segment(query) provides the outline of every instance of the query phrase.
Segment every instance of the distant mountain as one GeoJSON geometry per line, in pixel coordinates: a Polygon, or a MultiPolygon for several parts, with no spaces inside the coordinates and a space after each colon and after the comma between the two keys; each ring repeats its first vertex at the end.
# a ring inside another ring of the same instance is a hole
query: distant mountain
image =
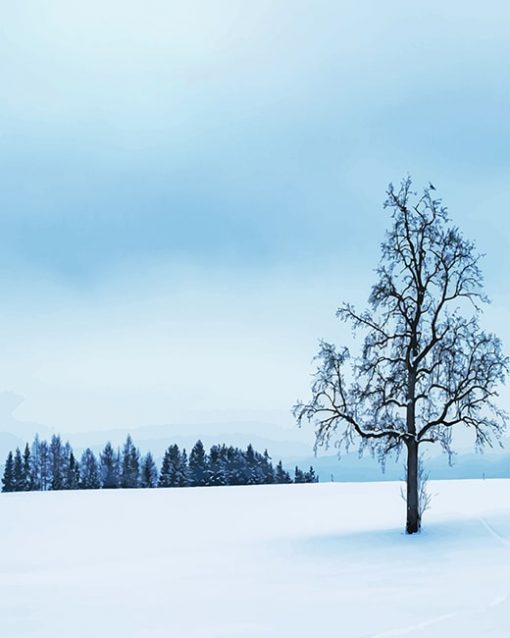
{"type": "MultiPolygon", "coordinates": [[[[321,482],[327,482],[332,480],[336,482],[401,480],[404,476],[404,455],[397,461],[389,458],[383,474],[380,466],[375,459],[368,457],[359,458],[356,453],[349,453],[340,459],[336,456],[308,457],[296,457],[285,460],[287,467],[292,468],[295,464],[302,468],[312,464],[317,472],[321,482]]],[[[510,451],[505,453],[460,454],[453,457],[451,466],[449,466],[447,455],[436,456],[425,460],[425,469],[431,479],[503,478],[510,478],[510,451]]]]}
{"type": "MultiPolygon", "coordinates": [[[[130,431],[133,441],[142,452],[151,450],[156,458],[161,457],[168,446],[175,443],[189,451],[199,438],[207,447],[220,443],[245,448],[250,443],[258,450],[262,451],[266,449],[274,460],[309,456],[312,448],[311,444],[296,439],[302,438],[293,431],[287,431],[277,426],[254,422],[238,422],[234,423],[212,424],[168,425],[141,427],[130,431]]],[[[87,432],[75,434],[63,435],[63,439],[68,439],[78,452],[86,447],[90,447],[93,451],[99,452],[108,440],[115,446],[122,446],[129,430],[118,429],[116,430],[87,432]]]]}

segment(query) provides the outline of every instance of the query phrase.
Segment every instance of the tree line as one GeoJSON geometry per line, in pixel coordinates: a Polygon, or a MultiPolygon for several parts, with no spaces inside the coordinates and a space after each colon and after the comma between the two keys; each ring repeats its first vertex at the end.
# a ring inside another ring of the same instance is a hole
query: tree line
{"type": "Polygon", "coordinates": [[[10,451],[5,462],[2,483],[2,492],[96,489],[176,487],[268,484],[311,483],[319,481],[312,466],[306,472],[295,466],[293,478],[280,462],[274,467],[267,450],[262,454],[256,451],[251,444],[244,450],[223,444],[212,446],[208,453],[199,439],[193,447],[189,455],[176,444],[170,445],[165,452],[159,470],[151,452],[142,455],[128,434],[122,449],[115,449],[109,441],[97,457],[90,448],[85,449],[78,461],[68,441],[64,444],[59,435],[53,435],[50,441],[42,440],[36,435],[31,445],[26,444],[23,453],[18,446],[14,452],[10,451]]]}

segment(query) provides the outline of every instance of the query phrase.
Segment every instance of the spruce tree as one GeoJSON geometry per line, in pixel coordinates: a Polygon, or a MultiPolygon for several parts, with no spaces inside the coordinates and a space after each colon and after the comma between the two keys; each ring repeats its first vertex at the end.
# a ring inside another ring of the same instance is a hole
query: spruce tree
{"type": "Polygon", "coordinates": [[[6,464],[5,462],[4,472],[2,480],[2,492],[14,492],[14,463],[12,451],[10,451],[7,457],[6,464]]]}
{"type": "Polygon", "coordinates": [[[277,465],[275,475],[275,483],[282,484],[292,483],[292,479],[287,471],[283,469],[282,461],[280,460],[277,465]]]}
{"type": "Polygon", "coordinates": [[[247,484],[250,485],[259,484],[263,482],[262,460],[260,456],[254,450],[252,444],[249,444],[245,454],[247,470],[247,484]]]}
{"type": "Polygon", "coordinates": [[[230,447],[226,456],[229,460],[229,480],[231,485],[246,485],[248,480],[248,470],[245,455],[240,449],[230,447]]]}
{"type": "Polygon", "coordinates": [[[209,458],[208,471],[207,473],[208,477],[207,484],[213,486],[220,486],[228,484],[227,477],[226,463],[220,448],[218,445],[213,445],[210,450],[209,458]]]}
{"type": "Polygon", "coordinates": [[[120,483],[119,455],[114,450],[110,442],[107,442],[103,451],[100,456],[100,470],[102,487],[106,489],[111,489],[118,488],[120,483]]]}
{"type": "Polygon", "coordinates": [[[186,450],[185,448],[180,455],[176,475],[176,483],[178,487],[186,487],[190,485],[190,479],[188,461],[186,450]]]}
{"type": "Polygon", "coordinates": [[[73,452],[71,450],[69,457],[69,461],[65,481],[65,489],[76,490],[80,488],[80,474],[79,465],[74,456],[73,452]]]}
{"type": "Polygon", "coordinates": [[[88,447],[83,453],[80,465],[80,489],[96,489],[100,488],[100,481],[98,464],[94,454],[88,447]]]}
{"type": "Polygon", "coordinates": [[[31,470],[31,456],[30,449],[28,443],[25,446],[23,456],[23,476],[24,490],[29,491],[33,489],[32,483],[31,470]]]}
{"type": "Polygon", "coordinates": [[[19,448],[16,448],[14,459],[14,467],[13,472],[14,478],[13,487],[16,492],[24,491],[25,483],[24,479],[23,466],[23,460],[19,448]]]}
{"type": "Polygon", "coordinates": [[[263,482],[266,484],[271,484],[275,482],[275,475],[273,466],[267,448],[264,453],[261,465],[263,476],[263,482]]]}
{"type": "Polygon", "coordinates": [[[31,490],[41,490],[41,468],[40,445],[40,441],[38,435],[36,434],[33,441],[31,449],[30,470],[30,474],[31,490]]]}
{"type": "Polygon", "coordinates": [[[300,470],[297,465],[295,468],[294,479],[294,483],[298,484],[299,483],[305,483],[305,476],[302,470],[300,470]]]}
{"type": "Polygon", "coordinates": [[[158,473],[156,465],[150,452],[149,452],[143,457],[141,465],[140,486],[143,488],[155,488],[158,483],[158,473]]]}
{"type": "Polygon", "coordinates": [[[159,476],[158,487],[171,487],[171,468],[170,449],[167,449],[164,454],[160,472],[159,476]]]}
{"type": "Polygon", "coordinates": [[[201,440],[198,440],[190,453],[189,462],[190,480],[192,486],[203,486],[207,485],[208,477],[208,460],[201,440]]]}
{"type": "Polygon", "coordinates": [[[39,449],[39,458],[40,474],[39,478],[40,482],[40,489],[44,491],[51,489],[51,476],[50,455],[48,443],[44,440],[40,442],[39,449]]]}
{"type": "Polygon", "coordinates": [[[130,435],[128,435],[122,453],[122,464],[121,469],[120,484],[122,488],[135,488],[139,486],[140,476],[140,456],[139,452],[133,443],[130,435]]]}
{"type": "Polygon", "coordinates": [[[53,435],[49,447],[49,458],[51,478],[51,490],[60,490],[64,488],[63,457],[63,453],[61,439],[59,435],[53,435]]]}
{"type": "Polygon", "coordinates": [[[318,476],[316,474],[314,469],[311,465],[309,469],[307,472],[304,472],[304,482],[307,483],[314,483],[319,482],[318,476]]]}

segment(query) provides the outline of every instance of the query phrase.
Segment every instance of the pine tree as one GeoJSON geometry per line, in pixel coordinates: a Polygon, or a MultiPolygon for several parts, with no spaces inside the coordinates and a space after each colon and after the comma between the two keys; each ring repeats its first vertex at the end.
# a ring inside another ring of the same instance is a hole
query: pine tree
{"type": "Polygon", "coordinates": [[[120,483],[119,455],[114,450],[110,442],[108,442],[100,456],[100,470],[102,486],[103,488],[108,489],[118,488],[120,483]]]}
{"type": "Polygon", "coordinates": [[[73,454],[72,449],[70,443],[66,441],[61,450],[61,462],[62,484],[62,489],[74,489],[69,487],[70,467],[71,455],[73,454]]]}
{"type": "Polygon", "coordinates": [[[30,479],[32,490],[41,490],[41,468],[40,447],[40,443],[38,435],[36,434],[33,441],[31,449],[30,472],[30,479]]]}
{"type": "Polygon", "coordinates": [[[189,462],[190,480],[192,486],[203,486],[207,485],[208,475],[208,460],[202,443],[199,439],[190,453],[189,462]]]}
{"type": "Polygon", "coordinates": [[[40,473],[39,477],[40,483],[40,489],[44,491],[51,489],[51,477],[50,456],[48,443],[44,440],[40,442],[39,449],[39,459],[40,473]]]}
{"type": "Polygon", "coordinates": [[[245,485],[247,482],[247,469],[245,456],[243,452],[237,448],[228,447],[227,455],[229,470],[229,485],[245,485]]]}
{"type": "Polygon", "coordinates": [[[83,453],[80,465],[80,489],[96,489],[100,488],[100,483],[98,463],[94,454],[88,447],[83,453]]]}
{"type": "Polygon", "coordinates": [[[208,474],[207,484],[213,486],[222,486],[228,484],[227,477],[226,463],[220,448],[218,445],[213,445],[210,450],[208,469],[207,476],[208,474]]]}
{"type": "Polygon", "coordinates": [[[143,488],[155,488],[158,483],[158,472],[151,453],[149,452],[142,458],[141,469],[140,486],[143,488]]]}
{"type": "Polygon", "coordinates": [[[79,465],[74,456],[73,452],[71,450],[69,457],[69,461],[65,481],[65,489],[76,490],[80,488],[80,472],[79,465]]]}
{"type": "Polygon", "coordinates": [[[292,479],[290,477],[289,473],[285,470],[284,470],[282,465],[282,461],[280,460],[277,465],[275,475],[275,483],[281,484],[285,484],[292,483],[292,479]]]}
{"type": "Polygon", "coordinates": [[[33,489],[32,483],[31,472],[31,456],[30,449],[28,443],[27,443],[24,450],[23,457],[23,476],[24,490],[29,491],[33,489]]]}
{"type": "Polygon", "coordinates": [[[158,487],[171,487],[171,468],[170,449],[167,449],[164,454],[160,472],[159,476],[158,487]]]}
{"type": "Polygon", "coordinates": [[[307,483],[314,483],[319,482],[319,479],[315,472],[314,468],[311,465],[309,469],[307,472],[304,472],[304,482],[307,483]]]}
{"type": "Polygon", "coordinates": [[[249,443],[245,454],[247,470],[247,485],[253,485],[263,483],[262,457],[254,451],[253,446],[249,443]]]}
{"type": "Polygon", "coordinates": [[[305,477],[303,471],[298,468],[298,466],[295,467],[294,483],[302,483],[306,482],[305,477]]]}
{"type": "Polygon", "coordinates": [[[120,481],[121,488],[135,488],[139,486],[140,478],[140,457],[139,452],[133,443],[130,435],[128,435],[122,453],[122,463],[120,481]]]}
{"type": "Polygon", "coordinates": [[[267,484],[271,484],[275,482],[275,475],[273,466],[267,448],[264,453],[261,465],[263,476],[263,483],[267,484]]]}
{"type": "Polygon", "coordinates": [[[13,468],[14,480],[13,485],[16,492],[24,491],[25,484],[24,480],[23,469],[23,462],[20,450],[16,448],[14,459],[14,470],[13,468]]]}
{"type": "Polygon", "coordinates": [[[7,457],[6,464],[5,462],[4,472],[2,480],[2,492],[14,492],[14,463],[12,451],[10,451],[7,457]]]}
{"type": "Polygon", "coordinates": [[[190,485],[190,479],[188,463],[187,454],[184,448],[180,455],[176,473],[176,483],[178,487],[186,487],[190,485]]]}
{"type": "Polygon", "coordinates": [[[64,487],[63,464],[62,462],[63,454],[61,439],[59,435],[53,435],[49,447],[49,458],[51,478],[51,490],[60,490],[64,487]]]}

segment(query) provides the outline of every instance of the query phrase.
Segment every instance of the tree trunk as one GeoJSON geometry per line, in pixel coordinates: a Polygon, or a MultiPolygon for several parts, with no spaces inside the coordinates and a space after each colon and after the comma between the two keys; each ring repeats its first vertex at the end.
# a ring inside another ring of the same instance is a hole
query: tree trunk
{"type": "Polygon", "coordinates": [[[418,463],[418,444],[414,441],[409,441],[407,445],[408,454],[407,463],[407,510],[406,531],[409,535],[420,531],[421,521],[419,506],[418,463]]]}

